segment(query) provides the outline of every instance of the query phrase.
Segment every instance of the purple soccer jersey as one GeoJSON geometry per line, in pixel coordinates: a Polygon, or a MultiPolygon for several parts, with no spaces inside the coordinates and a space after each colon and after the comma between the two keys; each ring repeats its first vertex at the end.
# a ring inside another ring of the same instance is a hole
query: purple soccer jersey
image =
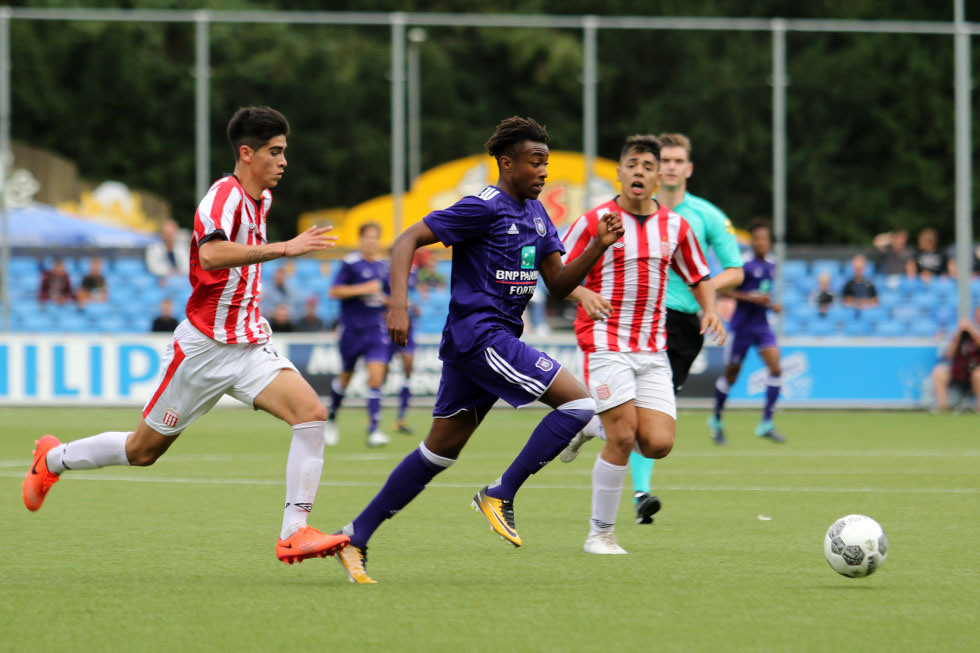
{"type": "Polygon", "coordinates": [[[488,186],[478,195],[465,197],[449,208],[431,213],[424,218],[426,224],[444,245],[453,247],[449,314],[443,331],[439,357],[444,361],[464,361],[504,338],[518,338],[523,330],[522,314],[536,286],[541,259],[553,252],[565,253],[557,232],[541,202],[534,200],[518,201],[494,186],[488,186]]]}
{"type": "MultiPolygon", "coordinates": [[[[769,325],[767,317],[768,308],[751,302],[739,301],[730,323],[730,335],[725,352],[725,363],[740,363],[751,346],[760,350],[776,346],[776,338],[769,325]]],[[[771,259],[753,257],[744,262],[744,281],[735,290],[746,293],[758,292],[765,294],[771,293],[774,276],[775,264],[771,259]]]]}
{"type": "MultiPolygon", "coordinates": [[[[359,357],[368,361],[387,363],[390,357],[390,341],[385,322],[386,306],[381,293],[377,295],[359,296],[341,300],[340,326],[341,334],[338,343],[344,371],[352,371],[359,357]]],[[[382,260],[367,261],[358,253],[352,253],[345,257],[332,285],[355,285],[376,279],[381,282],[383,294],[390,292],[388,265],[382,260]]]]}

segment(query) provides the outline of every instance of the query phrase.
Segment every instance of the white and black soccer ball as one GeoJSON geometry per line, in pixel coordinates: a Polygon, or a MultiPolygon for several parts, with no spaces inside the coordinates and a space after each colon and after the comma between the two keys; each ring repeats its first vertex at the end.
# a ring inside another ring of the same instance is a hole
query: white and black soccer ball
{"type": "Polygon", "coordinates": [[[876,521],[864,515],[855,514],[840,518],[830,527],[824,539],[824,549],[826,558],[831,567],[840,574],[849,577],[862,577],[873,574],[886,560],[888,548],[888,540],[881,527],[876,521]]]}

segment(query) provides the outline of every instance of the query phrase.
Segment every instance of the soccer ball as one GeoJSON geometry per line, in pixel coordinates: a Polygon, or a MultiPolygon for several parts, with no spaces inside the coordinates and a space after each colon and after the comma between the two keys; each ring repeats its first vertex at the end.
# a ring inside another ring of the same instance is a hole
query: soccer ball
{"type": "Polygon", "coordinates": [[[827,561],[834,570],[842,575],[850,577],[862,577],[873,574],[884,562],[887,556],[888,540],[879,524],[868,516],[854,514],[840,518],[830,527],[824,539],[824,550],[827,561]]]}

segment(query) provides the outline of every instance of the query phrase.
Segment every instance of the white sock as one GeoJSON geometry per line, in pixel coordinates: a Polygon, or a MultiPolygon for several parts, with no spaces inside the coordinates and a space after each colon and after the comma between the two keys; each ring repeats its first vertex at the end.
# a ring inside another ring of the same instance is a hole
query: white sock
{"type": "Polygon", "coordinates": [[[79,470],[94,469],[109,466],[130,465],[125,449],[130,432],[107,432],[63,444],[50,450],[45,458],[48,468],[52,473],[59,474],[66,470],[79,470]]]}
{"type": "Polygon", "coordinates": [[[600,454],[597,458],[593,468],[592,479],[593,490],[592,505],[592,515],[590,521],[590,534],[613,530],[621,499],[628,465],[615,465],[604,460],[600,454]]]}
{"type": "Polygon", "coordinates": [[[295,425],[287,460],[286,475],[286,500],[280,538],[285,539],[307,524],[307,517],[313,506],[321,476],[323,464],[324,438],[323,432],[325,421],[314,421],[295,425]]]}
{"type": "Polygon", "coordinates": [[[583,429],[583,433],[592,437],[597,437],[605,441],[606,439],[606,434],[600,418],[598,414],[595,414],[586,425],[583,429]]]}

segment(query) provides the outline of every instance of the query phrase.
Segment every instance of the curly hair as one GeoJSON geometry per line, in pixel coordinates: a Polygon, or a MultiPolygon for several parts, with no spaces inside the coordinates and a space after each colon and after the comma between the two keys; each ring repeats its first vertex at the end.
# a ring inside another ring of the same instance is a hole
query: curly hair
{"type": "Polygon", "coordinates": [[[499,161],[502,156],[511,156],[514,147],[526,141],[530,141],[547,144],[549,138],[545,127],[531,118],[522,118],[517,115],[502,121],[498,124],[491,136],[483,146],[488,154],[499,161]]]}

